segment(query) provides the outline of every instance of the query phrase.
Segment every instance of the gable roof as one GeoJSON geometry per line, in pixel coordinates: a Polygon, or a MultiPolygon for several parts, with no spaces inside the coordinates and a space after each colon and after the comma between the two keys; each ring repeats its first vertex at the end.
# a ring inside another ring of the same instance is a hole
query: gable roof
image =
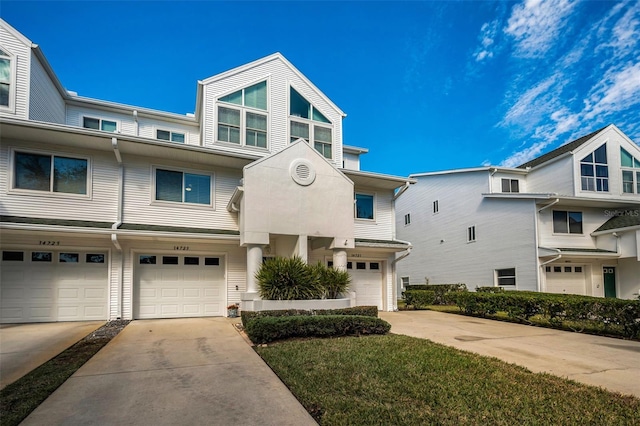
{"type": "Polygon", "coordinates": [[[587,135],[583,136],[560,147],[536,158],[519,166],[521,169],[532,168],[558,157],[565,153],[573,151],[594,137],[608,127],[610,126],[608,125],[587,135]]]}
{"type": "Polygon", "coordinates": [[[628,214],[622,214],[614,216],[594,231],[594,233],[615,230],[640,226],[640,215],[637,214],[638,210],[633,210],[628,212],[628,214]]]}

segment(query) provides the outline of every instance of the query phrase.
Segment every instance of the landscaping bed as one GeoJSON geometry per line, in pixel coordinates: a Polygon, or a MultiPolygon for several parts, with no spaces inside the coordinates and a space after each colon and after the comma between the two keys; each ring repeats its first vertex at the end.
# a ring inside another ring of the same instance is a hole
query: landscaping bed
{"type": "Polygon", "coordinates": [[[391,334],[386,336],[346,337],[327,339],[292,340],[256,347],[257,351],[321,425],[377,425],[381,424],[410,425],[436,424],[443,425],[475,425],[552,424],[575,425],[593,424],[612,425],[639,425],[640,399],[621,395],[546,374],[535,374],[523,368],[491,358],[461,351],[421,339],[391,334]]]}

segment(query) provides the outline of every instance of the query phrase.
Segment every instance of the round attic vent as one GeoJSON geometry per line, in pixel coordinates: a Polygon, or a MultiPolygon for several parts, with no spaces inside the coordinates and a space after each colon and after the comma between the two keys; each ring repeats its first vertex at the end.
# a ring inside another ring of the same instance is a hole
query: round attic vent
{"type": "Polygon", "coordinates": [[[293,180],[298,184],[303,186],[307,186],[313,183],[315,179],[316,175],[315,169],[314,169],[312,164],[308,160],[302,159],[295,159],[291,164],[290,169],[290,173],[293,180]]]}

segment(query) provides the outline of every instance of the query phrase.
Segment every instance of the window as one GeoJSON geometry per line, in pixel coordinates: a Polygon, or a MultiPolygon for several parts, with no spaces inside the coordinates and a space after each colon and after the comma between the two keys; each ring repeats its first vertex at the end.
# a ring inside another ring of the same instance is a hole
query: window
{"type": "Polygon", "coordinates": [[[554,266],[553,271],[556,273],[560,273],[562,269],[560,266],[554,266]]]}
{"type": "Polygon", "coordinates": [[[365,270],[366,268],[366,262],[356,262],[356,269],[359,270],[365,270]]]}
{"type": "Polygon", "coordinates": [[[105,131],[110,132],[117,132],[117,124],[115,121],[111,121],[102,119],[87,117],[83,117],[83,127],[86,128],[105,131]]]}
{"type": "Polygon", "coordinates": [[[88,181],[88,160],[48,154],[38,154],[19,152],[14,152],[14,161],[13,188],[29,190],[87,195],[88,181]]]}
{"type": "Polygon", "coordinates": [[[0,107],[4,107],[8,108],[12,107],[13,101],[12,103],[13,98],[12,94],[13,82],[12,58],[10,54],[4,50],[0,48],[0,107]]]}
{"type": "Polygon", "coordinates": [[[568,272],[568,273],[572,272],[572,267],[570,266],[565,266],[564,268],[564,272],[568,272]]]}
{"type": "Polygon", "coordinates": [[[368,265],[370,266],[370,270],[379,270],[380,268],[380,264],[377,262],[372,262],[368,265]]]}
{"type": "Polygon", "coordinates": [[[574,268],[574,272],[577,273],[582,273],[582,268],[581,266],[577,266],[574,268]]]}
{"type": "Polygon", "coordinates": [[[347,269],[353,269],[353,263],[351,262],[347,262],[347,269]]]}
{"type": "Polygon", "coordinates": [[[79,261],[79,253],[59,253],[59,263],[78,263],[79,261]]]}
{"type": "Polygon", "coordinates": [[[220,263],[219,258],[215,257],[206,257],[205,260],[205,265],[208,266],[219,266],[220,263]]]}
{"type": "Polygon", "coordinates": [[[183,133],[157,129],[156,132],[156,139],[180,143],[185,143],[185,134],[183,133]]]}
{"type": "Polygon", "coordinates": [[[5,261],[18,261],[22,262],[24,259],[24,252],[18,251],[3,251],[2,254],[2,260],[5,261]]]}
{"type": "Polygon", "coordinates": [[[515,179],[501,179],[502,191],[502,192],[507,193],[518,193],[519,191],[519,180],[515,179]]]}
{"type": "Polygon", "coordinates": [[[405,290],[410,283],[410,278],[408,277],[401,277],[401,288],[405,288],[405,290]]]}
{"type": "Polygon", "coordinates": [[[516,272],[515,268],[509,268],[507,269],[500,269],[496,270],[497,282],[499,286],[516,286],[516,272]]]}
{"type": "Polygon", "coordinates": [[[32,254],[31,258],[32,262],[52,262],[52,253],[50,252],[32,252],[32,254]]]}
{"type": "Polygon", "coordinates": [[[582,212],[560,211],[553,210],[553,233],[576,234],[583,234],[582,216],[582,212]]]}
{"type": "Polygon", "coordinates": [[[231,104],[226,106],[218,105],[218,141],[262,148],[267,148],[267,115],[261,112],[267,110],[267,82],[264,81],[219,98],[219,103],[231,104]],[[237,104],[240,108],[232,107],[237,104]]]}
{"type": "Polygon", "coordinates": [[[85,262],[88,263],[94,263],[101,264],[105,263],[105,255],[101,254],[87,253],[85,256],[85,262]]]}
{"type": "Polygon", "coordinates": [[[179,263],[179,261],[178,256],[163,256],[162,259],[162,264],[165,265],[178,265],[179,263]]]}
{"type": "Polygon", "coordinates": [[[475,242],[476,240],[476,227],[474,226],[469,226],[467,232],[467,242],[475,242]]]}
{"type": "Polygon", "coordinates": [[[436,200],[434,201],[433,202],[433,214],[438,213],[439,209],[439,202],[440,201],[436,200]]]}
{"type": "Polygon", "coordinates": [[[404,215],[404,222],[405,226],[410,225],[411,221],[411,217],[410,213],[408,213],[404,215]]]}
{"type": "Polygon", "coordinates": [[[142,264],[156,264],[156,256],[154,255],[140,255],[139,258],[139,263],[142,264]]]}
{"type": "Polygon", "coordinates": [[[374,196],[367,194],[361,194],[355,193],[355,216],[357,219],[361,219],[374,220],[374,196]]]}
{"type": "Polygon", "coordinates": [[[199,265],[199,257],[194,257],[186,256],[184,259],[184,265],[199,265]]]}
{"type": "Polygon", "coordinates": [[[621,154],[622,180],[622,185],[623,193],[640,194],[640,161],[634,157],[628,152],[622,148],[620,148],[621,154]]]}
{"type": "Polygon", "coordinates": [[[290,143],[299,139],[303,139],[313,144],[314,148],[326,158],[332,159],[332,133],[331,122],[306,99],[292,87],[290,87],[290,143]]]}
{"type": "Polygon", "coordinates": [[[211,176],[169,170],[155,169],[155,199],[158,201],[165,201],[207,205],[211,205],[211,176]]]}
{"type": "Polygon", "coordinates": [[[608,171],[606,147],[606,142],[593,152],[582,159],[580,164],[581,176],[581,188],[585,191],[608,192],[608,171]]]}

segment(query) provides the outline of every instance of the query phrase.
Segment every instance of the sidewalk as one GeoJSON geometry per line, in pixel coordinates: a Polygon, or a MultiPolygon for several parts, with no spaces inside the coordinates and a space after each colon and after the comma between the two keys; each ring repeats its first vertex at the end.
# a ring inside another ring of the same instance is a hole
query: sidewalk
{"type": "Polygon", "coordinates": [[[612,391],[634,395],[640,398],[640,342],[563,331],[432,311],[401,311],[399,312],[380,312],[379,316],[392,325],[391,332],[427,339],[435,342],[487,356],[495,357],[507,362],[523,366],[534,372],[545,372],[591,385],[600,386],[612,391]]]}

